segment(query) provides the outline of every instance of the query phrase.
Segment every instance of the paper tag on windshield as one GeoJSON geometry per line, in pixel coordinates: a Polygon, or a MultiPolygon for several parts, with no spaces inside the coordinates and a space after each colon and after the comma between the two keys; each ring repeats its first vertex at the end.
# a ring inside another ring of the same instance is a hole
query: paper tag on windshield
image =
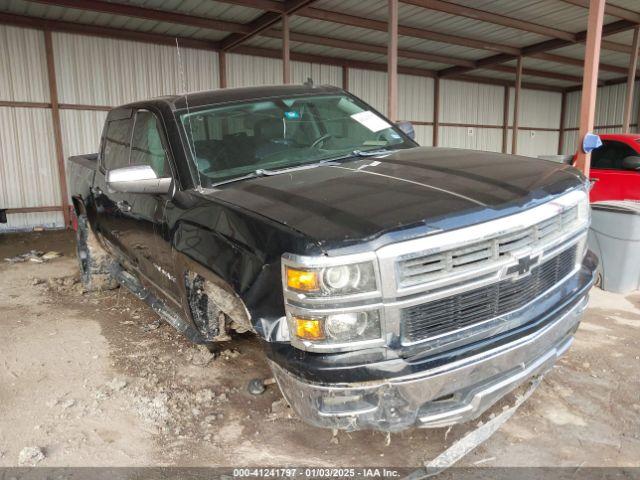
{"type": "Polygon", "coordinates": [[[373,132],[377,132],[385,129],[390,127],[391,125],[383,119],[378,116],[370,111],[364,111],[351,115],[352,118],[373,132]]]}

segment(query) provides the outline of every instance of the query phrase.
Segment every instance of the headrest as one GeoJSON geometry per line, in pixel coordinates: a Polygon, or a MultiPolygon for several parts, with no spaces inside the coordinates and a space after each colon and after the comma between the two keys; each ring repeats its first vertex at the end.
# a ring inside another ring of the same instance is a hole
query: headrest
{"type": "Polygon", "coordinates": [[[284,131],[283,128],[283,123],[281,119],[273,118],[269,118],[260,120],[255,124],[254,128],[254,132],[255,136],[266,140],[281,139],[283,138],[284,131]]]}

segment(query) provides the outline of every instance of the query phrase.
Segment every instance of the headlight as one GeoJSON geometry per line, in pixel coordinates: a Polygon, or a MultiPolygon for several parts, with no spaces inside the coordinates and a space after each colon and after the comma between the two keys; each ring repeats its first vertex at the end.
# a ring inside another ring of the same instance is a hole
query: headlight
{"type": "Polygon", "coordinates": [[[374,267],[372,262],[363,262],[354,264],[312,268],[300,268],[286,265],[284,271],[286,282],[285,287],[289,290],[313,296],[340,296],[352,294],[371,292],[377,289],[374,267]]]}
{"type": "Polygon", "coordinates": [[[284,253],[282,260],[282,276],[286,316],[289,329],[291,343],[298,348],[309,351],[322,352],[351,350],[384,344],[382,297],[381,287],[377,270],[377,260],[373,251],[339,256],[300,256],[284,253]]]}
{"type": "Polygon", "coordinates": [[[331,314],[320,316],[316,315],[308,316],[292,314],[289,318],[291,329],[300,340],[313,342],[315,344],[331,344],[363,341],[379,339],[381,335],[380,316],[376,310],[363,312],[347,312],[331,314]]]}

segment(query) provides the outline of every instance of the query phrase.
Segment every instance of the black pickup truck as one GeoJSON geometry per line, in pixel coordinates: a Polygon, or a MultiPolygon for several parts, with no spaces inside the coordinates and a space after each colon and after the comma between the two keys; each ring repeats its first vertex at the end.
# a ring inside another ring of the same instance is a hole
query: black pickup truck
{"type": "Polygon", "coordinates": [[[573,167],[535,159],[493,153],[417,146],[407,125],[394,125],[368,105],[340,88],[304,85],[220,90],[152,99],[115,108],[108,113],[98,154],[70,158],[71,189],[78,222],[78,259],[86,289],[111,288],[117,283],[128,287],[194,343],[228,341],[234,332],[254,332],[261,340],[278,385],[293,409],[306,421],[322,427],[395,431],[412,426],[439,427],[474,419],[514,387],[549,369],[570,345],[586,303],[597,261],[585,246],[590,217],[587,180],[573,167]]]}

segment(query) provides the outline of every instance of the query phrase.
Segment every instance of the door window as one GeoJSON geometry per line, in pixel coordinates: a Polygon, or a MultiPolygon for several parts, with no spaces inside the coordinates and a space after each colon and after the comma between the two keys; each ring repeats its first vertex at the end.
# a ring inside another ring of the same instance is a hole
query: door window
{"type": "Polygon", "coordinates": [[[151,112],[145,111],[137,111],[135,118],[135,123],[131,146],[130,165],[149,165],[155,171],[159,178],[170,177],[171,173],[167,159],[167,155],[162,143],[159,125],[155,116],[151,112]]]}
{"type": "Polygon", "coordinates": [[[129,156],[131,137],[132,118],[125,119],[113,120],[108,122],[107,128],[104,141],[103,162],[103,166],[108,170],[129,166],[129,156]]]}
{"type": "Polygon", "coordinates": [[[639,155],[632,148],[621,142],[604,140],[602,146],[592,152],[591,159],[591,167],[595,169],[623,170],[622,163],[624,158],[628,156],[634,156],[639,155]]]}

